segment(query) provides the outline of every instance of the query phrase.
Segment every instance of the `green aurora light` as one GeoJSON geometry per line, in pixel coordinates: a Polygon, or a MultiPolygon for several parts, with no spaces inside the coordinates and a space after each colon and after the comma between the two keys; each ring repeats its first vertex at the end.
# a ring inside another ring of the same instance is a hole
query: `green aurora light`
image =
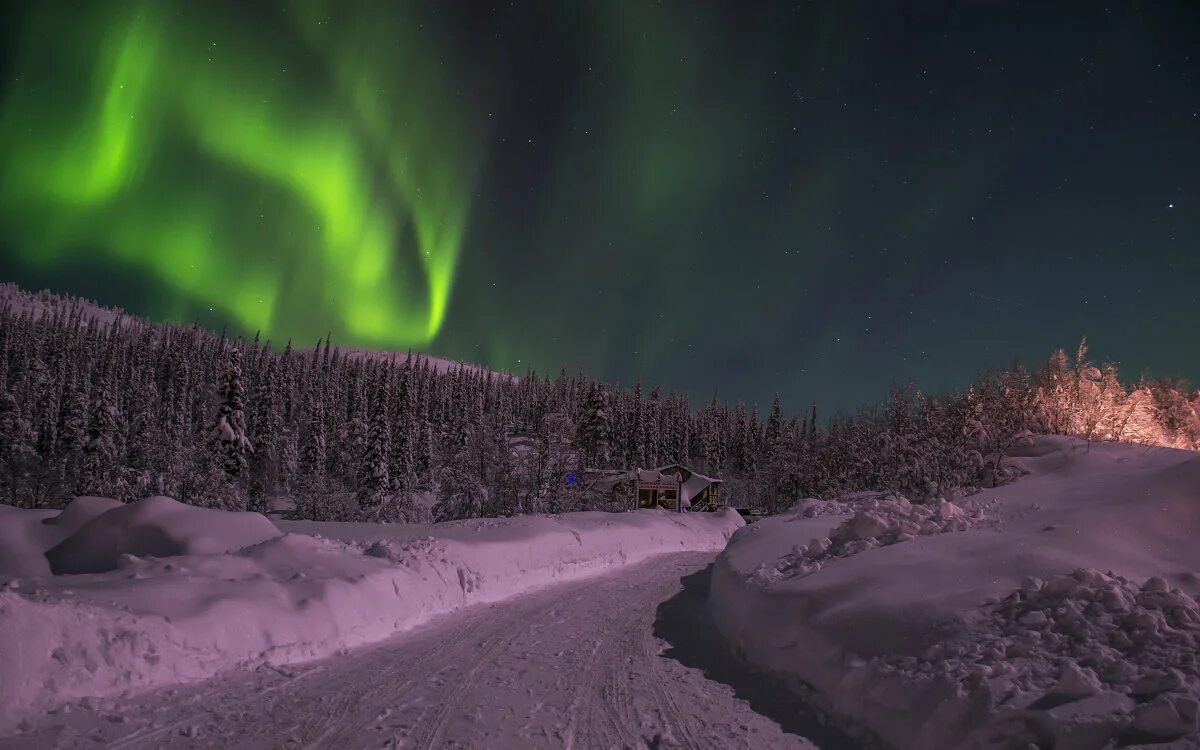
{"type": "Polygon", "coordinates": [[[327,328],[357,344],[400,346],[429,343],[444,321],[483,148],[475,113],[457,82],[453,50],[415,13],[395,5],[300,2],[275,12],[252,5],[146,1],[78,5],[33,4],[21,9],[12,78],[0,107],[0,238],[24,263],[48,270],[68,269],[86,261],[136,268],[161,287],[145,295],[171,301],[165,314],[179,319],[212,308],[246,331],[304,340],[327,328]]]}
{"type": "Polygon", "coordinates": [[[1199,169],[1195,3],[1130,4],[1124,8],[1045,5],[1034,20],[1020,5],[811,2],[441,2],[426,0],[0,0],[0,279],[99,299],[145,316],[310,345],[329,330],[340,345],[417,351],[516,372],[583,372],[605,381],[680,389],[699,404],[719,395],[769,405],[777,391],[789,410],[816,399],[826,415],[878,400],[893,383],[915,382],[928,392],[960,387],[988,367],[1036,361],[1083,335],[1124,370],[1198,377],[1200,357],[1177,346],[1193,332],[1178,305],[1196,303],[1199,169]]]}

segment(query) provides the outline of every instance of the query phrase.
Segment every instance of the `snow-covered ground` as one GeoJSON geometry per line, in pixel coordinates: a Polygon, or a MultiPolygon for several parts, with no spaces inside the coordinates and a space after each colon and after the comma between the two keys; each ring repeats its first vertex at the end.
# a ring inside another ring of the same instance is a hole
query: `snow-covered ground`
{"type": "Polygon", "coordinates": [[[285,747],[486,748],[493,750],[584,748],[702,748],[714,750],[811,749],[810,736],[826,750],[856,747],[801,716],[785,691],[766,689],[735,662],[704,616],[711,551],[664,555],[599,576],[559,584],[493,604],[467,608],[380,643],[303,665],[242,671],[197,684],[155,690],[131,698],[81,701],[40,717],[22,732],[0,737],[0,746],[17,750],[44,748],[258,748],[285,747]]]}
{"type": "Polygon", "coordinates": [[[201,509],[159,497],[124,506],[96,498],[79,498],[61,514],[0,508],[0,726],[66,702],[203,679],[236,668],[265,664],[282,665],[323,657],[353,646],[378,641],[464,606],[496,601],[553,583],[597,574],[665,552],[718,551],[741,522],[737,514],[597,513],[414,525],[280,523],[279,529],[263,516],[201,509]]]}
{"type": "Polygon", "coordinates": [[[1086,445],[1070,438],[1038,438],[1024,447],[1016,460],[1028,474],[1016,482],[938,507],[912,506],[902,499],[861,495],[841,504],[812,501],[738,531],[715,565],[710,606],[717,626],[746,661],[783,678],[839,721],[869,730],[890,747],[917,750],[1032,748],[1086,750],[1110,747],[1197,748],[1198,656],[1200,644],[1200,456],[1193,452],[1115,444],[1086,445]]]}
{"type": "Polygon", "coordinates": [[[79,745],[253,747],[283,739],[305,744],[532,747],[637,746],[806,747],[812,738],[826,748],[873,744],[915,750],[1200,748],[1200,454],[1167,449],[1039,437],[1019,449],[1019,481],[947,503],[922,506],[888,494],[859,493],[836,502],[804,501],[787,513],[744,528],[737,514],[590,513],[418,525],[289,522],[185,506],[163,497],[126,505],[102,498],[79,498],[62,512],[0,509],[0,746],[79,745]],[[771,679],[705,663],[720,651],[702,635],[719,632],[746,661],[803,696],[782,708],[762,703],[771,679]],[[861,740],[827,739],[786,724],[803,703],[817,707],[861,740]],[[706,601],[714,625],[679,614],[706,601]],[[704,566],[722,548],[711,574],[711,594],[704,566]]]}

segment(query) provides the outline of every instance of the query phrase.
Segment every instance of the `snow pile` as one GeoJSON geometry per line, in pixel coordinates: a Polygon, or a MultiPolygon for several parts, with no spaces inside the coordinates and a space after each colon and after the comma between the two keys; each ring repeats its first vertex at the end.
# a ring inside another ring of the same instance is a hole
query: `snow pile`
{"type": "Polygon", "coordinates": [[[64,537],[74,533],[98,516],[123,505],[120,501],[110,498],[90,496],[80,496],[73,499],[62,512],[46,519],[42,522],[49,526],[54,526],[64,537]]]}
{"type": "Polygon", "coordinates": [[[861,499],[875,499],[886,496],[885,493],[854,493],[856,495],[842,497],[834,500],[824,500],[817,498],[808,498],[798,502],[782,515],[800,518],[814,518],[827,515],[846,515],[854,512],[855,506],[854,499],[861,495],[865,494],[869,496],[861,499]]]}
{"type": "Polygon", "coordinates": [[[1156,576],[1139,586],[1122,576],[1081,569],[1045,582],[1035,578],[986,610],[986,618],[953,641],[934,644],[922,655],[879,660],[884,671],[922,680],[939,680],[953,684],[960,695],[984,689],[1002,710],[980,736],[1034,742],[1053,736],[1055,747],[1102,747],[1111,740],[1129,744],[1129,738],[1163,743],[1196,733],[1200,704],[1196,653],[1200,650],[1200,606],[1193,597],[1156,576]],[[1074,710],[1042,713],[1028,708],[1054,708],[1086,699],[1101,712],[1074,710]]]}
{"type": "Polygon", "coordinates": [[[123,555],[167,557],[195,554],[217,554],[235,551],[279,536],[280,532],[267,518],[257,513],[229,512],[186,505],[166,496],[155,496],[127,505],[112,500],[92,498],[77,498],[62,514],[66,517],[61,524],[67,528],[80,522],[86,514],[105,506],[94,502],[72,515],[80,501],[105,500],[116,505],[111,510],[101,513],[85,523],[73,534],[45,553],[54,574],[102,573],[114,569],[123,555]]]}
{"type": "Polygon", "coordinates": [[[788,578],[802,577],[816,572],[831,561],[863,552],[872,548],[910,541],[918,536],[939,534],[983,527],[996,522],[982,507],[969,512],[954,503],[943,501],[935,505],[915,505],[902,496],[887,494],[851,501],[825,503],[808,501],[798,513],[804,518],[815,518],[855,509],[854,515],[836,527],[829,536],[812,539],[807,545],[794,547],[791,552],[770,563],[764,563],[754,572],[755,583],[764,584],[788,578]]]}
{"type": "Polygon", "coordinates": [[[0,504],[0,583],[9,578],[51,575],[51,564],[45,554],[46,550],[58,544],[96,517],[123,504],[113,499],[87,496],[80,496],[71,501],[63,511],[43,510],[23,510],[0,504]]]}
{"type": "MultiPolygon", "coordinates": [[[[280,523],[280,529],[256,514],[234,514],[183,506],[167,498],[153,498],[102,513],[64,541],[50,535],[25,539],[25,549],[52,549],[55,565],[103,572],[74,575],[23,574],[0,584],[0,724],[66,701],[200,679],[238,667],[264,663],[281,664],[322,657],[348,647],[376,641],[463,606],[497,600],[559,580],[581,577],[665,552],[721,549],[742,521],[737,514],[681,514],[650,510],[624,514],[588,513],[423,525],[280,523]]],[[[53,530],[45,512],[0,510],[0,537],[7,539],[53,530]]]]}
{"type": "Polygon", "coordinates": [[[896,749],[933,750],[1053,747],[1057,750],[1168,746],[1174,750],[1199,747],[1200,676],[1196,664],[1200,646],[1200,457],[1191,452],[1117,444],[1087,444],[1066,438],[1041,438],[1021,450],[1027,477],[959,500],[942,512],[919,518],[897,500],[878,497],[878,508],[852,501],[843,515],[791,513],[738,530],[714,567],[710,605],[718,628],[748,661],[785,679],[833,718],[896,749]],[[907,537],[914,524],[932,531],[907,537]]]}
{"type": "Polygon", "coordinates": [[[1083,568],[1047,582],[1034,578],[999,602],[986,608],[988,618],[975,625],[969,638],[936,644],[920,657],[904,657],[891,662],[896,668],[946,676],[965,683],[974,675],[1007,675],[1014,689],[1048,691],[1056,685],[1059,669],[1055,665],[1069,664],[1096,672],[1107,685],[1132,687],[1143,675],[1169,669],[1197,678],[1196,654],[1200,644],[1200,608],[1194,598],[1157,576],[1139,586],[1123,577],[1083,568]]]}
{"type": "Polygon", "coordinates": [[[49,547],[61,540],[65,535],[44,522],[58,514],[54,511],[21,510],[5,505],[0,505],[0,583],[11,577],[50,575],[50,565],[43,553],[49,547]]]}

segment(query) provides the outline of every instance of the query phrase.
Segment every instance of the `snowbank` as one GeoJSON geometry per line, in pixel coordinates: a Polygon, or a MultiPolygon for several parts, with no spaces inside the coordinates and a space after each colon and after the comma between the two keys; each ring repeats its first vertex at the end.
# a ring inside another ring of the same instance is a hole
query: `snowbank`
{"type": "Polygon", "coordinates": [[[164,496],[155,496],[127,505],[112,501],[117,506],[81,524],[83,513],[72,513],[82,501],[96,501],[98,498],[77,498],[63,513],[63,526],[77,525],[78,529],[62,542],[44,553],[54,574],[102,573],[115,569],[123,555],[165,557],[232,552],[276,537],[281,534],[267,518],[257,513],[223,511],[189,506],[164,496]]]}
{"type": "Polygon", "coordinates": [[[317,658],[380,639],[466,605],[494,601],[559,580],[581,577],[673,550],[719,550],[742,521],[737,514],[675,514],[658,510],[623,514],[585,513],[426,525],[281,523],[266,534],[263,517],[240,518],[238,530],[223,521],[235,515],[203,510],[156,497],[98,515],[65,540],[32,534],[54,529],[45,512],[0,509],[0,539],[23,538],[23,550],[54,548],[56,561],[77,569],[116,569],[80,575],[0,574],[0,725],[58,703],[89,696],[109,696],[157,685],[202,679],[233,668],[262,663],[280,664],[317,658]]]}
{"type": "Polygon", "coordinates": [[[80,496],[73,499],[61,513],[57,512],[42,521],[45,525],[55,527],[57,533],[63,538],[72,534],[97,517],[109,511],[124,506],[120,501],[110,498],[90,496],[80,496]]]}
{"type": "Polygon", "coordinates": [[[923,749],[1047,747],[1083,749],[1174,742],[1178,748],[1200,746],[1197,654],[1200,647],[1200,544],[1200,456],[1191,452],[1113,444],[1086,446],[1064,438],[1045,438],[1028,447],[1019,461],[1031,473],[1016,483],[933,508],[910,505],[900,497],[872,496],[832,505],[808,500],[793,512],[738,530],[714,567],[711,604],[718,627],[749,662],[782,676],[841,721],[866,730],[891,747],[923,749]]]}
{"type": "Polygon", "coordinates": [[[64,538],[65,534],[44,522],[58,515],[58,511],[44,511],[22,510],[0,504],[0,581],[12,577],[49,575],[51,571],[48,561],[43,554],[46,549],[64,538]]]}

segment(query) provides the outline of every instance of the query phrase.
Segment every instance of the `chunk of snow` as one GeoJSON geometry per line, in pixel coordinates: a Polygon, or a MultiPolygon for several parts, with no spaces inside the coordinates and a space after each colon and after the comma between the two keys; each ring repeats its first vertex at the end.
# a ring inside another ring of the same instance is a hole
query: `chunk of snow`
{"type": "Polygon", "coordinates": [[[1198,716],[1200,716],[1200,703],[1195,696],[1184,693],[1167,693],[1159,696],[1148,703],[1137,707],[1134,712],[1132,725],[1134,729],[1160,741],[1173,740],[1196,732],[1198,727],[1198,716]]]}
{"type": "Polygon", "coordinates": [[[1101,692],[1101,684],[1095,673],[1089,668],[1081,667],[1073,662],[1067,662],[1062,669],[1058,682],[1051,691],[1053,695],[1067,698],[1076,699],[1093,695],[1101,692]]]}

